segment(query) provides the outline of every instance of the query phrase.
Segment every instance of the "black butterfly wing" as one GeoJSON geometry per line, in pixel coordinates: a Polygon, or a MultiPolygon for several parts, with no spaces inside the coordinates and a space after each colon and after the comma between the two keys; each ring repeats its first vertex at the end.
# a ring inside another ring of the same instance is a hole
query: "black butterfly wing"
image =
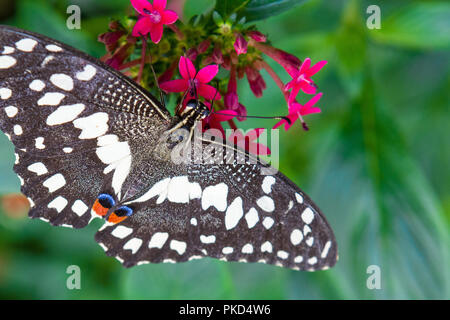
{"type": "MultiPolygon", "coordinates": [[[[211,257],[229,261],[256,262],[267,263],[300,270],[318,270],[330,268],[337,262],[337,246],[333,232],[323,215],[311,199],[281,173],[274,171],[270,175],[261,174],[272,171],[265,164],[258,162],[241,150],[227,145],[221,152],[230,155],[231,149],[235,156],[232,161],[227,160],[222,164],[209,164],[205,157],[200,162],[183,165],[172,165],[165,167],[164,174],[158,173],[148,177],[153,183],[137,201],[129,201],[135,210],[132,216],[117,225],[105,225],[96,235],[96,239],[109,255],[115,257],[127,267],[142,263],[181,262],[204,257],[211,257]]],[[[204,147],[212,145],[206,141],[204,147]]]]}
{"type": "Polygon", "coordinates": [[[14,144],[16,155],[15,171],[21,180],[21,190],[29,199],[31,206],[30,216],[48,221],[54,225],[64,225],[83,228],[95,215],[90,210],[99,193],[107,187],[118,193],[131,166],[131,151],[141,148],[142,140],[156,138],[161,130],[169,125],[170,115],[154,98],[121,74],[98,61],[75,49],[40,35],[6,26],[0,26],[0,128],[14,144]]]}

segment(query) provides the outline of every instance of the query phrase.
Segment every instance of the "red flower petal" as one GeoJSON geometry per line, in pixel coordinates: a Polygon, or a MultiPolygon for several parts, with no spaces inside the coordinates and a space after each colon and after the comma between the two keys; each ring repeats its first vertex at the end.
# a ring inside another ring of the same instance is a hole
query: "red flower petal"
{"type": "Polygon", "coordinates": [[[163,13],[162,23],[165,24],[171,24],[175,23],[178,18],[178,16],[176,12],[171,10],[165,10],[163,13]]]}
{"type": "Polygon", "coordinates": [[[153,3],[153,7],[160,12],[164,12],[163,11],[166,7],[167,4],[167,0],[154,0],[153,3]]]}
{"type": "Polygon", "coordinates": [[[147,34],[152,31],[153,24],[152,24],[150,19],[146,16],[141,16],[138,20],[133,28],[132,33],[132,35],[136,37],[148,35],[147,34]]]}
{"type": "Polygon", "coordinates": [[[188,88],[188,81],[184,79],[175,79],[177,80],[173,80],[161,83],[160,86],[161,89],[167,92],[183,92],[187,90],[188,88]]]}
{"type": "Polygon", "coordinates": [[[159,24],[154,24],[151,31],[150,30],[151,39],[155,44],[159,43],[160,39],[161,40],[163,32],[163,24],[161,23],[157,23],[159,24]]]}
{"type": "Polygon", "coordinates": [[[233,130],[233,132],[228,138],[228,140],[233,142],[233,143],[237,144],[239,141],[244,140],[244,136],[241,130],[233,130]]]}
{"type": "Polygon", "coordinates": [[[182,56],[180,57],[179,66],[179,71],[181,75],[184,79],[187,79],[192,80],[196,74],[196,70],[192,62],[188,59],[182,56]]]}
{"type": "Polygon", "coordinates": [[[316,95],[306,103],[305,104],[303,107],[308,108],[310,108],[317,103],[320,98],[322,97],[323,93],[320,93],[316,95]]]}
{"type": "Polygon", "coordinates": [[[298,73],[297,77],[298,76],[303,73],[304,73],[309,69],[311,62],[310,58],[306,58],[302,64],[299,69],[298,73]]]}
{"type": "Polygon", "coordinates": [[[215,100],[220,100],[221,98],[221,96],[217,89],[214,87],[206,84],[200,83],[199,83],[197,88],[198,92],[198,95],[210,100],[214,99],[215,96],[215,100]]]}
{"type": "Polygon", "coordinates": [[[152,6],[148,1],[144,0],[130,0],[131,3],[135,10],[139,12],[141,14],[146,14],[144,10],[145,9],[149,11],[151,11],[153,10],[152,6]]]}
{"type": "Polygon", "coordinates": [[[200,70],[199,71],[195,77],[199,82],[203,83],[207,83],[211,81],[216,75],[217,74],[219,69],[217,65],[209,65],[207,66],[206,66],[200,70]]]}
{"type": "Polygon", "coordinates": [[[302,83],[301,86],[300,86],[304,93],[305,92],[307,94],[315,94],[316,90],[316,87],[310,84],[305,82],[306,83],[302,83]]]}
{"type": "Polygon", "coordinates": [[[270,155],[271,153],[270,149],[266,146],[260,143],[250,143],[249,149],[248,151],[254,154],[261,155],[270,155]]]}
{"type": "Polygon", "coordinates": [[[327,61],[320,61],[318,62],[308,70],[304,73],[309,77],[311,77],[312,76],[322,69],[327,63],[327,61]]]}

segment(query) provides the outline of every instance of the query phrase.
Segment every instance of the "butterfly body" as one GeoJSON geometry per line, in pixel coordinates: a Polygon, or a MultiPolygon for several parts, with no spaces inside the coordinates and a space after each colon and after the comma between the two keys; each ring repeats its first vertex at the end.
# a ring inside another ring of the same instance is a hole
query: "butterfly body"
{"type": "Polygon", "coordinates": [[[94,218],[104,219],[105,223],[94,237],[109,256],[113,256],[127,267],[143,263],[180,262],[206,257],[232,261],[268,263],[299,270],[319,270],[331,267],[337,262],[337,245],[332,231],[324,216],[310,198],[282,174],[245,151],[216,138],[203,135],[194,130],[197,122],[209,115],[209,109],[203,104],[195,101],[174,117],[149,93],[118,72],[82,52],[40,35],[6,26],[0,26],[0,128],[14,144],[16,155],[14,169],[20,178],[22,191],[30,201],[30,217],[39,218],[54,225],[82,228],[94,218]]]}

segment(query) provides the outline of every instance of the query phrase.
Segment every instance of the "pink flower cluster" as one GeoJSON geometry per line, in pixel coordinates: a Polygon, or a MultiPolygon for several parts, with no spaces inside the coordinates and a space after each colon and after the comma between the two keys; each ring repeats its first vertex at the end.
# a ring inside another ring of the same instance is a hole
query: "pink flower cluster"
{"type": "Polygon", "coordinates": [[[185,35],[197,30],[193,25],[176,23],[179,17],[175,11],[166,9],[167,0],[153,0],[153,4],[145,0],[129,0],[137,13],[138,17],[131,30],[117,22],[111,23],[109,32],[103,34],[98,38],[106,45],[107,53],[102,59],[111,66],[122,71],[145,86],[142,75],[146,63],[155,65],[159,87],[166,92],[181,92],[184,99],[182,105],[193,98],[201,98],[208,107],[216,109],[203,122],[204,129],[214,128],[224,132],[222,123],[227,122],[231,128],[237,131],[227,139],[257,154],[269,154],[270,150],[266,147],[254,142],[265,129],[256,129],[245,135],[237,129],[235,121],[244,121],[247,116],[247,109],[241,102],[238,94],[237,85],[239,79],[246,78],[250,89],[256,97],[261,97],[267,85],[261,73],[262,70],[266,71],[280,89],[287,103],[287,116],[274,125],[274,129],[283,126],[286,131],[299,119],[304,129],[308,129],[302,116],[322,111],[316,105],[322,96],[312,78],[328,61],[320,61],[311,66],[311,61],[309,57],[302,62],[296,57],[267,43],[267,37],[252,27],[245,27],[231,16],[225,19],[215,12],[214,27],[210,23],[203,26],[205,32],[192,41],[185,35]],[[263,58],[263,54],[280,64],[291,78],[285,84],[263,58]],[[142,44],[141,58],[128,61],[139,43],[142,44]],[[304,104],[298,103],[297,98],[301,92],[314,96],[304,104]],[[210,84],[219,72],[219,67],[229,71],[214,85],[210,84]],[[149,46],[150,54],[146,50],[148,33],[153,43],[161,45],[163,49],[149,46]],[[163,38],[164,24],[174,31],[163,38]],[[172,45],[177,42],[186,45],[184,53],[180,51],[180,46],[172,45]],[[177,65],[181,78],[173,79],[177,65]],[[138,65],[139,71],[135,73],[138,65]]]}

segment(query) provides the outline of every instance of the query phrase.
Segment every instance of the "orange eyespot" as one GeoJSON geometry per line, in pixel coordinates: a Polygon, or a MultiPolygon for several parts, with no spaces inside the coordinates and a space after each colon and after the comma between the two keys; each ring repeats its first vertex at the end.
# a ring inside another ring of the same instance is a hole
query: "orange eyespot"
{"type": "Polygon", "coordinates": [[[111,213],[107,220],[112,223],[116,224],[126,219],[128,216],[124,215],[126,216],[117,216],[115,212],[114,212],[112,213],[111,213]]]}
{"type": "Polygon", "coordinates": [[[108,208],[103,207],[100,203],[98,199],[97,199],[94,204],[93,207],[93,211],[98,215],[102,216],[102,217],[106,215],[108,211],[108,208]]]}

